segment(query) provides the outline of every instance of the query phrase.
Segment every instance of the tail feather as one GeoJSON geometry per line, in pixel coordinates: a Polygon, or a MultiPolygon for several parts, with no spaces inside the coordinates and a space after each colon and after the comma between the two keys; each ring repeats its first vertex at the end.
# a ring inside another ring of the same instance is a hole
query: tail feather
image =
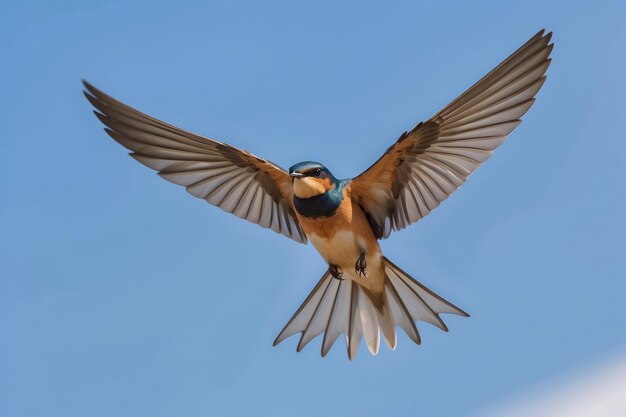
{"type": "Polygon", "coordinates": [[[274,345],[299,332],[302,333],[296,350],[300,351],[319,334],[324,333],[321,350],[322,356],[326,355],[340,334],[345,334],[348,357],[352,360],[356,355],[361,338],[364,337],[369,351],[374,355],[378,354],[381,332],[389,348],[395,349],[397,339],[395,327],[399,326],[417,345],[422,342],[414,321],[425,321],[445,331],[449,330],[438,315],[442,313],[449,313],[468,317],[467,313],[442,298],[414,279],[386,258],[384,258],[386,279],[384,293],[374,301],[373,295],[352,280],[346,279],[341,281],[334,279],[328,270],[322,277],[316,286],[276,338],[274,345]]]}
{"type": "Polygon", "coordinates": [[[339,285],[337,281],[338,280],[330,279],[328,284],[320,301],[306,327],[302,333],[301,338],[296,349],[299,353],[311,340],[326,330],[331,317],[334,303],[338,290],[339,285]]]}
{"type": "Polygon", "coordinates": [[[338,282],[338,288],[331,311],[330,317],[324,335],[322,346],[322,356],[325,356],[341,333],[348,334],[349,328],[349,320],[351,312],[351,286],[341,284],[341,282],[334,280],[338,282]]]}
{"type": "Polygon", "coordinates": [[[411,282],[406,280],[400,275],[396,273],[394,269],[386,268],[387,277],[390,283],[398,293],[400,301],[408,311],[413,320],[421,321],[429,323],[438,327],[444,331],[448,331],[447,327],[436,312],[429,306],[420,294],[420,292],[411,282]]]}
{"type": "Polygon", "coordinates": [[[349,330],[346,334],[346,341],[348,356],[351,361],[354,356],[355,357],[363,334],[361,321],[359,311],[358,298],[360,292],[357,285],[350,285],[351,299],[350,309],[349,330]]]}
{"type": "Polygon", "coordinates": [[[403,295],[402,299],[414,320],[429,322],[445,331],[449,330],[438,314],[446,313],[469,317],[467,313],[453,304],[441,297],[413,278],[411,276],[385,257],[384,259],[386,275],[401,295],[403,295]],[[399,285],[397,280],[401,281],[405,285],[399,285]]]}
{"type": "Polygon", "coordinates": [[[384,337],[385,342],[389,349],[395,350],[397,342],[397,338],[395,329],[396,327],[391,303],[386,291],[384,291],[382,295],[383,302],[380,310],[379,311],[379,323],[381,331],[384,337]]]}
{"type": "Polygon", "coordinates": [[[347,280],[343,282],[349,281],[349,285],[357,287],[358,291],[358,312],[360,319],[362,332],[368,348],[372,355],[377,355],[379,350],[380,338],[379,324],[377,311],[373,304],[372,300],[366,294],[356,283],[347,280]]]}
{"type": "Polygon", "coordinates": [[[288,337],[305,330],[316,311],[320,301],[325,292],[326,288],[330,282],[330,278],[333,278],[328,270],[322,277],[318,283],[292,317],[274,341],[274,347],[288,337]]]}
{"type": "Polygon", "coordinates": [[[390,304],[393,316],[396,322],[411,339],[417,344],[421,344],[421,339],[413,318],[407,309],[405,304],[400,297],[397,290],[391,282],[387,281],[385,286],[388,298],[390,300],[390,304]]]}

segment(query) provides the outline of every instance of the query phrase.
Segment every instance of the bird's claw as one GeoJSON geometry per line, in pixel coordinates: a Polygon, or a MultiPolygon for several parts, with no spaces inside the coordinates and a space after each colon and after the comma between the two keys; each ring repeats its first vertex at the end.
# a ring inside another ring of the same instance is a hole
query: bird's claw
{"type": "Polygon", "coordinates": [[[355,265],[355,271],[358,276],[361,277],[361,276],[366,277],[366,265],[367,267],[366,261],[366,257],[364,252],[363,251],[357,260],[357,261],[355,265]]]}
{"type": "Polygon", "coordinates": [[[329,271],[332,277],[340,281],[341,281],[345,280],[342,278],[343,274],[343,272],[335,265],[331,264],[330,266],[329,264],[329,271]]]}

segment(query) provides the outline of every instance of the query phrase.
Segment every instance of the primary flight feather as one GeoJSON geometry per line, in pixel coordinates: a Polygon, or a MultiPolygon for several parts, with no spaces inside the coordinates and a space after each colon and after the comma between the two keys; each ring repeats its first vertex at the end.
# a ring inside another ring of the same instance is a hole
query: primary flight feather
{"type": "Polygon", "coordinates": [[[339,335],[344,333],[349,358],[353,359],[363,336],[371,353],[377,354],[381,335],[392,350],[396,345],[396,326],[400,327],[417,344],[422,343],[415,321],[427,322],[448,331],[439,314],[446,313],[468,316],[465,312],[431,291],[383,256],[378,241],[426,216],[459,187],[521,121],[544,82],[553,45],[549,43],[551,36],[542,30],[488,74],[432,117],[404,134],[366,171],[351,179],[338,179],[322,164],[310,161],[298,163],[286,171],[269,161],[229,145],[188,132],[146,115],[114,99],[85,81],[85,96],[95,108],[94,112],[112,138],[131,151],[131,156],[141,163],[155,170],[165,179],[185,187],[189,193],[241,218],[284,235],[302,244],[310,240],[329,266],[319,282],[276,338],[275,345],[293,334],[301,333],[298,351],[323,332],[322,355],[326,355],[339,335]]]}

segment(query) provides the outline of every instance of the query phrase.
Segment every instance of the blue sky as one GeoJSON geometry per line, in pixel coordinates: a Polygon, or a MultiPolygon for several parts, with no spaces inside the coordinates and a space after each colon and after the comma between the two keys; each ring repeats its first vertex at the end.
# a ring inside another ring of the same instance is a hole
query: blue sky
{"type": "Polygon", "coordinates": [[[626,251],[626,142],[622,128],[626,109],[626,5],[622,2],[469,2],[211,2],[23,2],[4,3],[0,21],[0,84],[0,172],[0,416],[54,416],[375,415],[471,416],[538,385],[626,352],[626,251]],[[142,111],[198,133],[242,147],[285,166],[304,160],[321,160],[340,178],[356,175],[372,163],[402,132],[432,115],[543,27],[554,31],[553,64],[535,105],[501,148],[465,185],[428,217],[382,243],[386,255],[417,278],[470,313],[472,318],[448,317],[449,334],[422,323],[422,346],[416,346],[402,333],[395,353],[384,348],[373,358],[362,345],[355,362],[348,362],[343,344],[338,343],[325,359],[319,356],[319,339],[297,354],[295,337],[274,348],[271,342],[326,269],[312,245],[302,246],[207,205],[134,161],[104,133],[81,92],[81,78],[142,111]]]}

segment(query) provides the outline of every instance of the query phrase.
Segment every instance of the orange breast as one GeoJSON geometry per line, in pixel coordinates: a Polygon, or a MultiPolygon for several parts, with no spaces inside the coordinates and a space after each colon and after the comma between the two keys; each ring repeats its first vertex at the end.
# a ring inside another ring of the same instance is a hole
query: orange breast
{"type": "MultiPolygon", "coordinates": [[[[298,215],[298,219],[308,237],[314,235],[319,239],[332,240],[335,235],[340,232],[350,232],[354,235],[356,240],[354,249],[360,251],[360,245],[369,253],[376,253],[379,249],[378,243],[362,209],[358,204],[353,204],[350,194],[349,184],[343,191],[344,198],[334,214],[328,217],[310,218],[298,215]]],[[[325,254],[318,248],[321,254],[326,258],[325,254]]]]}

